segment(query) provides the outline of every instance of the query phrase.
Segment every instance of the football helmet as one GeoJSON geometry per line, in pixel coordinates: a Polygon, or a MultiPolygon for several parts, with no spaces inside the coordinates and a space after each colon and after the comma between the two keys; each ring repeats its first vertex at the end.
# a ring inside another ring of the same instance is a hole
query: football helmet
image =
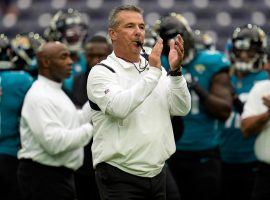
{"type": "Polygon", "coordinates": [[[13,55],[10,43],[10,40],[8,38],[5,34],[0,34],[0,70],[4,70],[13,69],[15,68],[15,66],[12,61],[13,55]]]}
{"type": "Polygon", "coordinates": [[[181,35],[184,41],[184,57],[183,64],[187,64],[188,63],[193,59],[195,51],[194,44],[194,38],[192,30],[187,21],[181,14],[175,13],[170,13],[169,15],[165,16],[158,20],[156,22],[153,29],[154,29],[163,40],[164,45],[162,54],[163,53],[164,55],[168,55],[169,51],[169,40],[174,38],[179,34],[181,35]]]}
{"type": "Polygon", "coordinates": [[[215,43],[212,37],[207,33],[203,31],[197,29],[192,33],[194,33],[195,49],[198,50],[213,50],[217,49],[215,47],[215,43]]]}
{"type": "Polygon", "coordinates": [[[253,72],[260,70],[265,63],[267,57],[265,51],[267,44],[267,38],[265,32],[261,28],[256,25],[250,24],[246,24],[246,25],[238,27],[234,30],[232,35],[230,39],[231,46],[228,53],[231,61],[236,70],[240,71],[253,72]],[[244,60],[241,55],[244,51],[248,58],[244,60]]]}
{"type": "Polygon", "coordinates": [[[11,46],[14,53],[13,63],[19,68],[23,69],[30,72],[32,69],[37,68],[36,65],[36,54],[40,46],[45,43],[45,41],[39,34],[33,32],[22,34],[20,34],[16,35],[11,41],[11,46]]]}
{"type": "Polygon", "coordinates": [[[70,51],[75,52],[80,51],[82,48],[83,43],[87,35],[88,26],[86,20],[79,11],[75,10],[76,9],[69,8],[69,9],[57,12],[53,17],[50,23],[49,27],[46,28],[44,32],[44,36],[46,40],[51,41],[59,41],[65,44],[66,44],[70,51]]]}
{"type": "Polygon", "coordinates": [[[145,28],[145,34],[144,45],[143,43],[144,47],[154,48],[153,47],[155,44],[158,38],[158,36],[156,32],[152,30],[152,28],[148,25],[146,25],[145,28]]]}

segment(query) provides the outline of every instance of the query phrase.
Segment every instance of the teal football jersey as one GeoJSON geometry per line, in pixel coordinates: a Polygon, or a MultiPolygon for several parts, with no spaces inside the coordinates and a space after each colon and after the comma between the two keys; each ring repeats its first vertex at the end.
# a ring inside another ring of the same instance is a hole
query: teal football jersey
{"type": "MultiPolygon", "coordinates": [[[[254,152],[254,144],[256,136],[255,135],[249,138],[244,138],[240,128],[240,114],[233,109],[233,111],[230,116],[226,121],[224,129],[221,134],[220,141],[220,147],[221,159],[226,162],[231,163],[244,163],[256,161],[256,158],[254,152]]],[[[233,86],[235,92],[239,98],[242,102],[246,102],[248,94],[255,83],[259,81],[269,79],[268,75],[266,71],[260,71],[262,72],[250,73],[240,79],[235,76],[236,75],[231,76],[231,82],[233,86]]]]}
{"type": "MultiPolygon", "coordinates": [[[[187,116],[183,117],[184,131],[182,137],[176,142],[176,146],[177,150],[195,151],[211,149],[217,147],[218,143],[218,137],[219,137],[223,122],[220,121],[208,114],[205,108],[201,103],[198,96],[195,92],[196,91],[190,90],[192,103],[190,112],[187,116]]],[[[209,51],[205,50],[203,51],[199,51],[191,62],[183,67],[183,72],[187,79],[191,77],[198,81],[198,84],[207,91],[210,89],[211,80],[213,76],[222,70],[228,69],[230,67],[230,63],[225,55],[218,51],[209,51]]]]}
{"type": "Polygon", "coordinates": [[[17,156],[17,152],[20,146],[19,122],[20,120],[21,110],[23,103],[24,98],[26,93],[31,86],[34,79],[27,73],[23,71],[0,71],[0,115],[1,119],[0,120],[1,124],[0,135],[0,153],[7,154],[13,156],[17,156]]]}

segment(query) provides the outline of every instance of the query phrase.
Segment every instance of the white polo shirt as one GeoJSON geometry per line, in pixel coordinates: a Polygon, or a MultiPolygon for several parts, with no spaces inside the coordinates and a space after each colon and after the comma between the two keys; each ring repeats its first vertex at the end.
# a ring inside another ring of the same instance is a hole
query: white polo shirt
{"type": "Polygon", "coordinates": [[[92,136],[92,127],[90,123],[91,114],[90,112],[89,105],[85,106],[83,110],[77,110],[72,102],[61,88],[62,84],[49,80],[43,76],[39,75],[37,80],[33,84],[26,95],[23,106],[22,111],[20,129],[22,147],[18,153],[18,158],[27,158],[42,164],[56,167],[61,166],[76,170],[83,164],[83,148],[89,141],[92,136]]]}
{"type": "MultiPolygon", "coordinates": [[[[264,80],[266,81],[261,81],[256,83],[253,87],[249,94],[247,102],[245,103],[244,110],[242,115],[242,119],[252,116],[261,114],[267,111],[268,109],[263,103],[262,98],[263,96],[268,95],[270,94],[270,80],[264,80]]],[[[255,153],[257,158],[261,161],[270,164],[270,121],[268,121],[266,125],[259,135],[257,137],[255,143],[255,153]]]]}
{"type": "Polygon", "coordinates": [[[174,115],[184,116],[190,111],[190,96],[185,79],[181,76],[173,77],[166,75],[166,71],[154,67],[148,66],[146,70],[140,73],[135,67],[139,68],[144,66],[148,62],[141,56],[141,62],[135,64],[128,62],[116,57],[114,52],[102,62],[115,70],[115,74],[103,66],[97,66],[93,67],[88,77],[87,90],[89,99],[100,107],[101,111],[93,111],[92,121],[94,126],[92,151],[94,168],[99,163],[106,162],[128,173],[144,177],[152,177],[160,173],[166,160],[175,152],[175,144],[170,117],[174,115]]]}

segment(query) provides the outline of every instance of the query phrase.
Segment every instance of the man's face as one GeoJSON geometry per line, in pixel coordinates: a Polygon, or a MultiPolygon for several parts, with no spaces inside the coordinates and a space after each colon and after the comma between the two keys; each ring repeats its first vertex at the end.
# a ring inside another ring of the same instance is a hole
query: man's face
{"type": "Polygon", "coordinates": [[[110,34],[111,39],[114,44],[114,50],[120,52],[120,54],[128,56],[137,55],[141,54],[140,53],[141,49],[142,48],[137,45],[137,41],[143,42],[144,41],[145,31],[145,26],[143,18],[143,16],[139,13],[132,11],[123,11],[119,13],[118,13],[117,17],[119,24],[115,28],[111,29],[110,34]]]}
{"type": "Polygon", "coordinates": [[[57,46],[58,50],[56,52],[55,56],[53,56],[49,58],[48,57],[49,61],[50,74],[52,79],[58,82],[62,82],[65,78],[67,78],[71,75],[72,67],[72,60],[70,57],[70,53],[66,46],[62,45],[61,46],[57,46]]]}
{"type": "Polygon", "coordinates": [[[257,57],[257,55],[256,51],[250,50],[239,50],[235,51],[235,54],[238,60],[244,62],[248,62],[252,60],[256,55],[257,57]]]}
{"type": "Polygon", "coordinates": [[[103,60],[110,54],[111,50],[109,44],[104,42],[92,42],[86,45],[86,47],[85,56],[86,54],[87,65],[90,69],[91,68],[95,65],[103,60]]]}

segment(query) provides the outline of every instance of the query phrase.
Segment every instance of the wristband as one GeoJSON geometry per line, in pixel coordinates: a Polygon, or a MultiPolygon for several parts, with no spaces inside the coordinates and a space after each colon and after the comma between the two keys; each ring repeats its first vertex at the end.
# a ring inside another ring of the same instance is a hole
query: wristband
{"type": "Polygon", "coordinates": [[[182,68],[180,65],[180,67],[174,70],[172,70],[170,69],[167,74],[167,75],[174,76],[181,76],[182,74],[182,68]]]}

